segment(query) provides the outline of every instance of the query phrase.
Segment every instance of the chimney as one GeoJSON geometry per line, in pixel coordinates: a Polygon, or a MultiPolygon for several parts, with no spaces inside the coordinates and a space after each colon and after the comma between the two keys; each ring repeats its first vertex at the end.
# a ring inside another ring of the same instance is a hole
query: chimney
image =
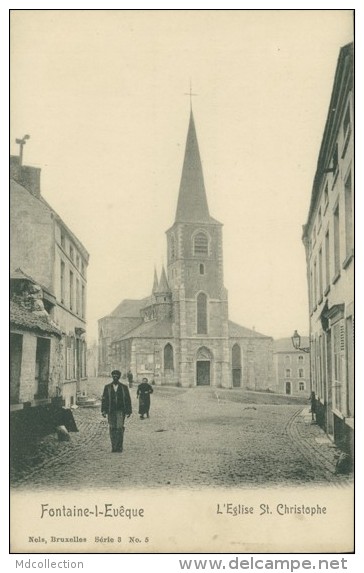
{"type": "Polygon", "coordinates": [[[40,191],[40,181],[41,169],[29,166],[21,166],[21,184],[36,197],[40,197],[41,192],[40,191]]]}
{"type": "Polygon", "coordinates": [[[10,156],[10,177],[18,183],[23,186],[31,193],[36,197],[40,197],[40,181],[41,169],[36,167],[26,166],[20,164],[20,158],[17,156],[10,156]]]}
{"type": "Polygon", "coordinates": [[[10,178],[16,180],[14,181],[18,181],[20,177],[21,168],[20,165],[20,160],[19,156],[10,156],[10,178]]]}

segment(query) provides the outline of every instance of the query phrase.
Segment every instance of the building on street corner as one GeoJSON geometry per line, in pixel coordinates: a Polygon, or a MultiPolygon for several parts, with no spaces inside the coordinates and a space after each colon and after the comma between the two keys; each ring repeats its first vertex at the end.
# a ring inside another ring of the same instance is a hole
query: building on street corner
{"type": "Polygon", "coordinates": [[[21,316],[24,321],[14,323],[18,330],[12,339],[11,355],[12,373],[12,387],[17,388],[28,374],[26,397],[22,390],[12,394],[12,406],[19,408],[26,402],[32,406],[39,395],[37,373],[43,370],[41,387],[43,400],[59,397],[67,409],[76,403],[78,398],[87,395],[86,349],[86,317],[87,269],[89,254],[80,241],[42,196],[40,184],[41,169],[22,165],[22,146],[20,156],[12,156],[10,160],[10,264],[12,292],[17,300],[13,301],[15,318],[21,316]],[[38,293],[51,325],[45,328],[43,322],[34,325],[32,309],[24,307],[26,297],[35,289],[38,293]],[[42,350],[48,350],[49,360],[42,359],[43,369],[37,361],[29,370],[26,354],[31,345],[36,345],[36,357],[42,350]],[[53,349],[57,345],[57,385],[53,384],[51,373],[55,365],[52,361],[53,349]],[[39,340],[31,339],[29,329],[33,324],[39,340]],[[20,326],[27,329],[27,335],[19,331],[20,326]],[[40,329],[44,338],[39,339],[40,329]],[[46,379],[49,387],[45,391],[46,379]]]}
{"type": "Polygon", "coordinates": [[[303,240],[306,252],[309,299],[310,339],[312,388],[316,396],[316,420],[343,450],[351,455],[353,447],[354,417],[354,277],[353,188],[354,176],[353,133],[353,44],[348,44],[340,49],[329,108],[315,173],[307,222],[303,229],[303,240]]]}
{"type": "Polygon", "coordinates": [[[274,389],[275,383],[273,368],[273,339],[229,320],[228,311],[228,293],[224,283],[222,224],[210,215],[207,199],[193,112],[191,110],[175,219],[173,224],[167,231],[167,269],[163,267],[159,277],[154,273],[150,295],[142,300],[123,300],[111,314],[99,320],[99,374],[109,374],[114,367],[125,373],[130,369],[136,381],[146,377],[158,385],[234,387],[242,387],[258,390],[274,389]]]}
{"type": "MultiPolygon", "coordinates": [[[[293,347],[291,338],[283,338],[274,341],[274,364],[276,376],[276,384],[277,392],[288,395],[299,396],[309,396],[310,392],[310,358],[309,353],[297,350],[293,347]]],[[[301,347],[309,347],[309,337],[302,337],[301,342],[301,347]]]]}

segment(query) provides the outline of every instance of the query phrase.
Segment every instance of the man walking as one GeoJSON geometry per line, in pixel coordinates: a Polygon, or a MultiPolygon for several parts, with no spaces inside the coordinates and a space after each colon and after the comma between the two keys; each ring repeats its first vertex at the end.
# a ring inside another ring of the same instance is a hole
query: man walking
{"type": "Polygon", "coordinates": [[[112,382],[105,385],[102,398],[101,410],[103,417],[108,417],[109,430],[112,448],[112,452],[122,452],[123,450],[124,423],[125,417],[129,418],[132,412],[130,393],[127,385],[120,383],[121,371],[115,370],[111,372],[112,382]]]}

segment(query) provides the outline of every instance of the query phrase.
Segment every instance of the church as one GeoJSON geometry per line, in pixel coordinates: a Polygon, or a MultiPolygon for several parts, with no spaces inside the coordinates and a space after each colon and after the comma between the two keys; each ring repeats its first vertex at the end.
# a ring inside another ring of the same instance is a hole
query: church
{"type": "Polygon", "coordinates": [[[210,215],[207,198],[193,112],[191,107],[187,138],[175,219],[173,224],[167,231],[167,269],[163,268],[159,278],[155,271],[152,291],[149,296],[141,300],[123,300],[111,314],[98,320],[99,340],[99,375],[109,375],[112,369],[117,368],[124,374],[130,370],[137,383],[144,377],[156,385],[172,385],[185,387],[206,386],[230,388],[241,387],[252,390],[274,390],[275,380],[273,369],[273,339],[229,320],[228,311],[228,292],[224,285],[222,224],[210,215]]]}

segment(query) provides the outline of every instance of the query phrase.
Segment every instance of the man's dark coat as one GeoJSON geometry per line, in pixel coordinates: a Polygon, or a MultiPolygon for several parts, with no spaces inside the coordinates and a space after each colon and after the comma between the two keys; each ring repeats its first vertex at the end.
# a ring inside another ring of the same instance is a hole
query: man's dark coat
{"type": "Polygon", "coordinates": [[[102,400],[101,410],[103,414],[110,414],[116,411],[122,411],[126,415],[130,415],[132,412],[131,400],[129,391],[128,387],[124,384],[118,382],[118,385],[116,393],[116,401],[115,398],[115,394],[113,386],[113,382],[106,385],[105,384],[102,400]]]}

